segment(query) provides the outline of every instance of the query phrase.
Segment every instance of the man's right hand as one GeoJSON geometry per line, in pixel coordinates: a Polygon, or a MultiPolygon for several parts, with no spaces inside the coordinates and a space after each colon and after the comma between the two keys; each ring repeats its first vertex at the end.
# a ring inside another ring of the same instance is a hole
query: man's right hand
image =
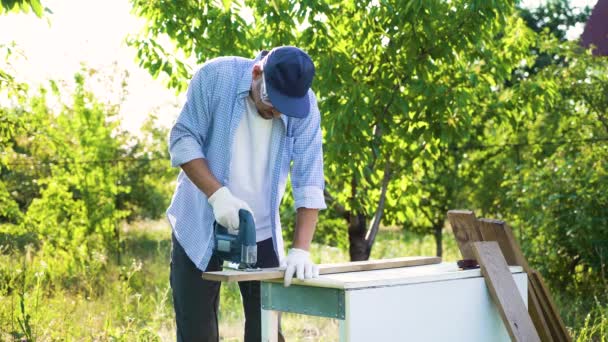
{"type": "Polygon", "coordinates": [[[247,203],[234,196],[227,187],[224,186],[219,189],[208,198],[208,202],[212,206],[214,215],[217,222],[228,229],[230,234],[238,234],[239,228],[239,209],[245,209],[253,213],[247,203]]]}

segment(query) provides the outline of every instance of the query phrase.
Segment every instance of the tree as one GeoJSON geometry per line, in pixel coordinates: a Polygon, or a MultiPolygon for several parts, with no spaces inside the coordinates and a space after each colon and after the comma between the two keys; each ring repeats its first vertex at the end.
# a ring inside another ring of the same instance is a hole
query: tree
{"type": "MultiPolygon", "coordinates": [[[[0,52],[4,61],[3,65],[0,68],[0,96],[18,101],[24,101],[28,88],[27,84],[21,82],[15,79],[12,71],[11,62],[14,57],[15,52],[15,43],[7,45],[0,45],[0,52]]],[[[0,155],[0,174],[2,171],[2,164],[6,163],[5,147],[7,143],[17,135],[23,132],[23,123],[20,119],[19,114],[0,106],[0,144],[2,155],[0,155]]],[[[19,222],[22,218],[18,203],[10,195],[3,177],[0,181],[0,220],[5,217],[12,221],[19,222]]],[[[39,0],[2,0],[0,3],[0,15],[10,12],[23,12],[28,13],[31,8],[39,18],[43,14],[42,7],[39,0]]]]}
{"type": "MultiPolygon", "coordinates": [[[[572,7],[571,1],[566,0],[551,0],[533,9],[522,7],[518,8],[519,15],[523,18],[529,28],[538,34],[546,32],[557,38],[560,43],[567,41],[567,37],[568,31],[576,27],[576,25],[583,24],[588,20],[591,12],[591,8],[585,7],[579,10],[572,7]]],[[[531,53],[536,56],[535,63],[527,66],[516,71],[515,81],[519,78],[524,78],[528,75],[535,74],[541,69],[549,65],[554,64],[564,65],[565,61],[562,56],[545,52],[541,52],[541,47],[534,45],[531,49],[531,53]]]]}
{"type": "Polygon", "coordinates": [[[62,91],[53,81],[49,89],[41,87],[38,94],[32,94],[16,106],[2,109],[7,112],[19,113],[24,128],[4,145],[4,158],[0,170],[8,192],[24,214],[21,221],[12,221],[7,217],[8,222],[22,226],[27,231],[36,233],[48,244],[69,251],[87,248],[117,251],[118,221],[126,214],[116,207],[115,197],[128,190],[118,181],[119,175],[117,168],[112,166],[112,161],[120,156],[126,138],[117,131],[118,121],[111,119],[117,112],[117,106],[101,103],[85,86],[85,72],[90,75],[90,69],[75,75],[75,89],[70,103],[60,102],[62,108],[55,113],[46,102],[49,95],[59,98],[62,91]]]}
{"type": "Polygon", "coordinates": [[[317,66],[314,88],[319,96],[324,131],[328,203],[348,222],[351,260],[368,259],[377,231],[386,211],[390,218],[386,223],[405,220],[404,209],[407,202],[402,193],[419,193],[412,177],[414,161],[420,158],[435,160],[442,154],[442,147],[465,136],[479,106],[474,102],[489,93],[491,86],[502,83],[527,50],[528,35],[523,23],[513,16],[513,1],[424,1],[342,1],[312,2],[278,1],[271,4],[251,1],[206,1],[178,6],[164,2],[133,1],[134,12],[148,21],[143,33],[129,42],[138,49],[139,63],[154,75],[166,74],[173,88],[183,89],[187,83],[189,71],[179,56],[192,56],[198,63],[223,54],[251,56],[259,49],[280,45],[298,45],[311,54],[317,66]],[[171,44],[160,44],[167,36],[171,44]]]}
{"type": "Polygon", "coordinates": [[[117,163],[121,175],[119,180],[121,184],[128,187],[129,191],[120,194],[117,199],[118,207],[129,211],[128,221],[144,218],[151,219],[157,219],[163,216],[169,204],[174,187],[174,181],[177,175],[177,170],[171,167],[170,162],[167,137],[168,129],[157,124],[157,117],[151,113],[142,126],[140,136],[132,137],[128,147],[117,163]]]}

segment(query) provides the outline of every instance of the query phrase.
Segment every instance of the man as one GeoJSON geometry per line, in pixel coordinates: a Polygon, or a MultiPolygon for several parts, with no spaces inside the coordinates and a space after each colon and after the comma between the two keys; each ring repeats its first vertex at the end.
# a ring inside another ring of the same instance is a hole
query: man
{"type": "MultiPolygon", "coordinates": [[[[233,231],[238,231],[238,212],[241,207],[252,212],[255,221],[258,250],[258,267],[286,267],[284,284],[288,287],[295,273],[299,280],[318,276],[318,268],[311,260],[308,252],[318,217],[318,209],[325,209],[322,145],[319,110],[311,86],[315,71],[311,58],[297,47],[283,46],[258,55],[254,60],[237,57],[222,57],[206,62],[191,80],[187,94],[187,101],[170,133],[170,150],[172,166],[181,166],[176,189],[167,216],[173,230],[170,280],[173,292],[178,341],[218,341],[217,315],[220,283],[203,280],[200,272],[221,270],[221,261],[213,253],[213,221],[217,222],[233,231]],[[293,192],[297,213],[293,245],[285,258],[279,216],[279,208],[290,169],[293,192]]],[[[260,282],[240,282],[245,314],[245,341],[261,341],[260,282]]]]}

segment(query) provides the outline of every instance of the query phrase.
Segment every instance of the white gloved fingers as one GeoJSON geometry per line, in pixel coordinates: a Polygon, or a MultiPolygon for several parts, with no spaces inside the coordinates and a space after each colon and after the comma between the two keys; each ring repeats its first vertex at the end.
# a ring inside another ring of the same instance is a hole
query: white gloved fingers
{"type": "MultiPolygon", "coordinates": [[[[245,209],[253,213],[253,212],[247,203],[236,197],[232,194],[228,188],[224,186],[219,189],[208,198],[208,202],[212,206],[215,219],[219,224],[227,228],[231,234],[236,234],[238,233],[240,221],[239,216],[239,209],[245,209]]],[[[255,223],[255,216],[254,221],[255,223]]]]}
{"type": "Polygon", "coordinates": [[[240,222],[239,218],[238,211],[231,211],[228,215],[229,221],[229,225],[226,227],[233,232],[230,233],[234,234],[237,234],[239,230],[240,222]]]}
{"type": "Polygon", "coordinates": [[[231,234],[238,232],[239,226],[239,219],[237,211],[223,210],[214,210],[214,215],[218,223],[228,229],[231,234]]]}
{"type": "Polygon", "coordinates": [[[285,287],[289,287],[291,284],[292,279],[295,272],[295,265],[293,264],[289,264],[286,269],[285,271],[284,278],[284,285],[285,287]]]}
{"type": "Polygon", "coordinates": [[[315,264],[312,264],[312,278],[318,278],[319,276],[319,266],[315,264]]]}
{"type": "Polygon", "coordinates": [[[256,222],[256,219],[253,211],[247,203],[247,202],[244,201],[237,198],[235,198],[236,200],[236,204],[234,205],[238,208],[237,213],[237,219],[241,219],[238,216],[238,212],[242,209],[249,211],[249,214],[250,212],[253,219],[255,225],[256,222]]]}
{"type": "Polygon", "coordinates": [[[310,262],[308,262],[304,264],[304,278],[307,279],[311,279],[313,274],[312,273],[313,264],[310,262]]]}
{"type": "Polygon", "coordinates": [[[304,278],[304,263],[300,261],[296,265],[296,274],[298,279],[303,280],[304,278]]]}
{"type": "Polygon", "coordinates": [[[244,209],[249,211],[253,216],[253,211],[247,203],[248,202],[246,202],[242,200],[240,200],[240,209],[244,209]]]}

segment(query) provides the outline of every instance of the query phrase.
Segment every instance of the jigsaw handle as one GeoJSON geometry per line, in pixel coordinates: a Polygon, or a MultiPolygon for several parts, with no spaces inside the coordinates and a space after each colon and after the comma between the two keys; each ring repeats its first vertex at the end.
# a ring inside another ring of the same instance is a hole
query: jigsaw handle
{"type": "Polygon", "coordinates": [[[252,266],[257,263],[257,254],[256,229],[254,219],[252,213],[245,209],[239,209],[239,239],[241,242],[241,264],[252,266]]]}

